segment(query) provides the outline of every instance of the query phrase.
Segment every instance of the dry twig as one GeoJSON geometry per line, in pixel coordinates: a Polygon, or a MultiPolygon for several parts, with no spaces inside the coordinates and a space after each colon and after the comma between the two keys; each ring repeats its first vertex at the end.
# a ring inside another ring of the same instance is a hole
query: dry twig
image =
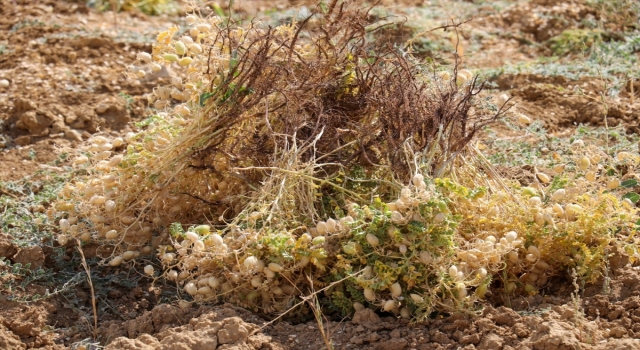
{"type": "Polygon", "coordinates": [[[76,241],[78,247],[78,251],[81,257],[82,265],[86,272],[88,281],[90,287],[93,313],[94,322],[93,331],[93,339],[97,339],[98,319],[97,314],[97,310],[95,294],[94,287],[92,282],[90,269],[86,261],[82,248],[80,239],[76,241]]]}

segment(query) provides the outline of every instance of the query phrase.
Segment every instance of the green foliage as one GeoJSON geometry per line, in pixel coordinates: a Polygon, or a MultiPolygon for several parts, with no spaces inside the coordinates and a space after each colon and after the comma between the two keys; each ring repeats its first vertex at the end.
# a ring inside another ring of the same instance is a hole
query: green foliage
{"type": "Polygon", "coordinates": [[[46,171],[38,171],[35,175],[16,181],[0,182],[0,231],[11,235],[19,245],[25,246],[39,243],[43,237],[50,237],[52,233],[51,220],[45,213],[45,207],[54,202],[64,183],[72,177],[71,173],[60,174],[46,171]]]}
{"type": "Polygon", "coordinates": [[[102,11],[116,10],[117,12],[122,11],[140,11],[149,15],[157,15],[169,13],[176,13],[179,9],[179,5],[177,1],[173,0],[93,0],[88,0],[87,5],[102,11]]]}
{"type": "MultiPolygon", "coordinates": [[[[509,65],[498,68],[487,69],[483,73],[490,79],[494,79],[503,74],[533,74],[545,76],[562,76],[572,80],[576,80],[586,77],[600,78],[607,82],[608,88],[605,94],[616,97],[630,78],[640,79],[640,71],[639,60],[636,54],[640,47],[640,32],[625,33],[620,40],[598,41],[593,41],[589,49],[578,55],[571,55],[567,58],[559,57],[543,57],[534,62],[509,65]]],[[[581,41],[570,41],[573,45],[563,46],[558,41],[554,44],[559,53],[563,54],[573,49],[578,49],[578,54],[584,47],[581,41]]]]}
{"type": "Polygon", "coordinates": [[[600,27],[610,28],[615,30],[622,31],[637,29],[639,28],[638,24],[640,21],[640,3],[635,0],[587,0],[585,4],[597,12],[600,27]]]}
{"type": "Polygon", "coordinates": [[[134,98],[130,95],[126,93],[122,92],[119,92],[118,95],[120,97],[125,101],[125,105],[128,110],[131,110],[134,102],[134,98]]]}
{"type": "Polygon", "coordinates": [[[182,226],[182,224],[175,222],[169,225],[169,231],[172,237],[183,237],[185,232],[182,226]]]}
{"type": "Polygon", "coordinates": [[[564,31],[560,34],[548,40],[548,45],[555,56],[564,56],[567,54],[585,52],[589,51],[591,47],[600,43],[603,41],[603,32],[599,30],[583,29],[569,29],[564,31]]]}

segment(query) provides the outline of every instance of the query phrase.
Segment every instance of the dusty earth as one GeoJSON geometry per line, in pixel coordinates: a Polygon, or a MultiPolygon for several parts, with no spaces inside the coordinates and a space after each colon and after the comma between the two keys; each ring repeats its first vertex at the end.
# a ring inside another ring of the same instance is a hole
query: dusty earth
{"type": "MultiPolygon", "coordinates": [[[[124,271],[98,266],[98,247],[82,247],[90,263],[97,301],[98,327],[94,329],[91,293],[75,247],[58,247],[46,239],[40,245],[29,244],[0,232],[0,349],[40,348],[45,349],[212,349],[320,349],[326,346],[323,333],[337,349],[640,349],[640,268],[618,253],[612,260],[609,278],[576,289],[568,276],[560,276],[538,295],[505,300],[496,294],[479,307],[479,315],[437,315],[425,322],[416,324],[365,309],[349,320],[324,320],[320,330],[317,321],[269,323],[251,312],[229,305],[200,305],[178,302],[175,287],[143,277],[139,267],[124,271]]],[[[0,0],[0,78],[9,81],[8,87],[0,87],[0,184],[27,178],[32,194],[40,189],[37,181],[65,172],[64,148],[76,146],[95,132],[121,134],[135,127],[128,122],[140,120],[150,113],[144,97],[159,79],[168,79],[169,71],[140,83],[127,80],[122,73],[138,51],[150,51],[154,35],[178,18],[169,16],[151,17],[138,13],[99,13],[78,1],[0,0]]],[[[448,17],[475,19],[462,27],[459,48],[465,67],[476,69],[531,62],[550,54],[547,40],[576,24],[576,20],[599,16],[580,1],[562,2],[536,0],[528,2],[450,2],[448,17]]],[[[580,123],[601,126],[625,125],[628,132],[640,132],[639,80],[624,85],[617,96],[608,95],[604,77],[585,77],[571,79],[561,75],[507,72],[489,77],[495,88],[489,94],[513,96],[519,111],[542,123],[549,131],[560,133],[580,123]]],[[[302,5],[300,1],[247,1],[238,3],[241,14],[302,5]]],[[[383,5],[411,20],[416,16],[407,6],[438,7],[435,1],[383,1],[383,5]]],[[[18,199],[25,194],[2,185],[0,195],[18,199]]],[[[46,210],[47,202],[32,210],[33,214],[46,210]]],[[[408,39],[401,35],[391,35],[389,40],[408,39]]]]}

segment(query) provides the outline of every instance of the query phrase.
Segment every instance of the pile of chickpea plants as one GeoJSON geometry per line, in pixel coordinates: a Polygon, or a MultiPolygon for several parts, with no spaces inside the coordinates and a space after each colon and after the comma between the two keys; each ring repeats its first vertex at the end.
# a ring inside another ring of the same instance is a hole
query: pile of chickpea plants
{"type": "Polygon", "coordinates": [[[365,11],[334,2],[318,7],[310,18],[273,28],[256,20],[241,25],[226,18],[187,15],[185,27],[173,27],[159,34],[152,53],[141,52],[129,71],[134,80],[167,67],[174,74],[169,84],[155,87],[148,100],[159,112],[140,124],[141,131],[118,138],[95,136],[76,154],[76,177],[64,187],[49,216],[60,224],[59,243],[96,242],[112,255],[104,261],[113,267],[142,264],[145,273],[175,283],[185,298],[205,302],[227,301],[266,315],[280,314],[317,290],[324,311],[348,315],[361,308],[373,308],[420,320],[439,310],[473,312],[488,291],[509,295],[538,293],[553,278],[573,268],[584,281],[594,281],[606,271],[607,255],[617,248],[635,259],[638,215],[634,196],[628,194],[632,179],[622,177],[640,166],[639,155],[621,151],[613,156],[579,140],[561,146],[541,162],[529,187],[500,178],[474,144],[474,133],[500,117],[512,117],[522,123],[530,120],[510,110],[504,101],[497,106],[477,97],[483,86],[472,73],[456,65],[450,72],[428,65],[391,46],[375,43],[377,25],[365,11]]]}

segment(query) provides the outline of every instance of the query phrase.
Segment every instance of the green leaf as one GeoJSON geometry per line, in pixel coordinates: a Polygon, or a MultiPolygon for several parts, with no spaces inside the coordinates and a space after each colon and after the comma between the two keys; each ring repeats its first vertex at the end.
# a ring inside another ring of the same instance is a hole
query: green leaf
{"type": "Polygon", "coordinates": [[[200,97],[199,102],[201,107],[204,107],[207,100],[215,94],[216,93],[210,92],[206,92],[200,95],[200,97]]]}
{"type": "Polygon", "coordinates": [[[214,11],[217,15],[218,16],[222,18],[226,17],[226,15],[223,10],[218,4],[214,2],[211,6],[212,7],[214,11]]]}
{"type": "Polygon", "coordinates": [[[625,188],[630,188],[634,187],[638,185],[638,181],[634,179],[630,179],[622,181],[621,186],[625,188]]]}
{"type": "Polygon", "coordinates": [[[240,61],[239,57],[238,50],[232,50],[231,54],[231,58],[229,64],[229,71],[233,71],[236,68],[240,61]]]}
{"type": "Polygon", "coordinates": [[[471,190],[468,196],[469,199],[476,199],[481,198],[485,196],[487,192],[487,189],[484,187],[481,187],[471,190]]]}
{"type": "Polygon", "coordinates": [[[418,221],[412,220],[406,226],[409,232],[410,231],[412,233],[421,234],[425,232],[425,228],[423,224],[422,223],[418,221]]]}
{"type": "Polygon", "coordinates": [[[179,222],[173,222],[175,223],[171,223],[169,229],[171,236],[175,237],[179,237],[183,236],[185,231],[184,230],[179,222]]]}
{"type": "Polygon", "coordinates": [[[141,121],[135,123],[136,126],[140,128],[146,127],[153,124],[157,123],[160,119],[157,115],[149,115],[148,117],[141,121]]]}
{"type": "Polygon", "coordinates": [[[328,7],[325,1],[321,1],[319,5],[320,9],[321,9],[322,13],[326,14],[328,11],[328,7]]]}
{"type": "Polygon", "coordinates": [[[623,199],[628,199],[632,201],[633,203],[637,203],[640,199],[640,195],[636,193],[632,192],[629,192],[622,196],[623,199]]]}

